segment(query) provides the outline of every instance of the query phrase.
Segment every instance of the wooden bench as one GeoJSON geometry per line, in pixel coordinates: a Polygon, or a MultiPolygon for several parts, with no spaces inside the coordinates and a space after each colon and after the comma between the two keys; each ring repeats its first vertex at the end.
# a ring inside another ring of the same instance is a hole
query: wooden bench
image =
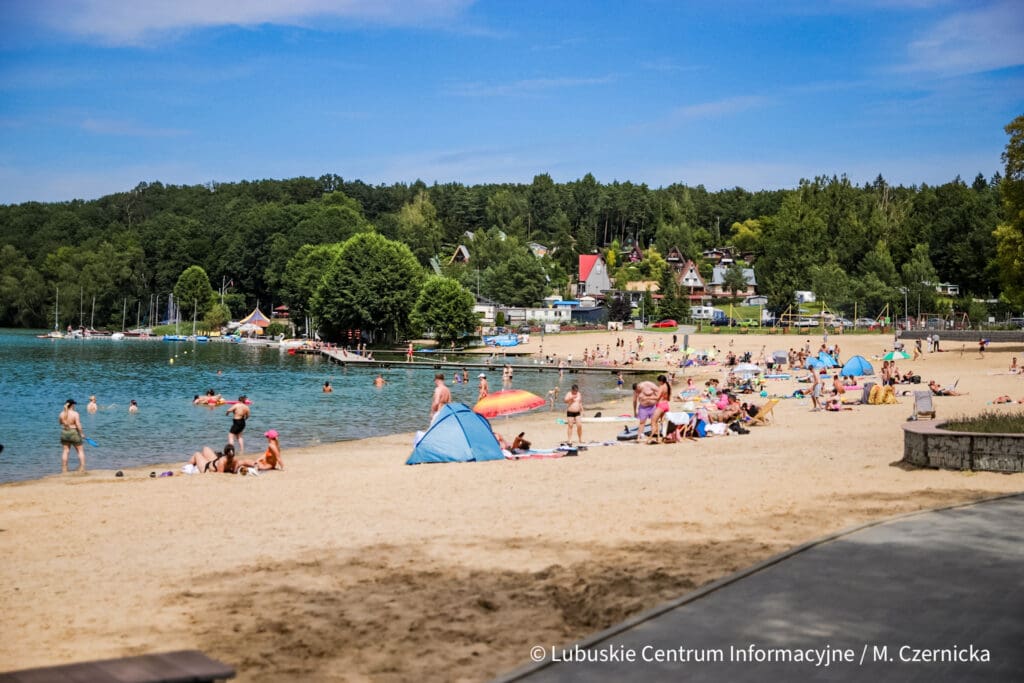
{"type": "Polygon", "coordinates": [[[184,650],[172,652],[28,669],[0,674],[0,683],[160,683],[206,683],[234,678],[236,674],[234,668],[210,658],[198,650],[184,650]]]}

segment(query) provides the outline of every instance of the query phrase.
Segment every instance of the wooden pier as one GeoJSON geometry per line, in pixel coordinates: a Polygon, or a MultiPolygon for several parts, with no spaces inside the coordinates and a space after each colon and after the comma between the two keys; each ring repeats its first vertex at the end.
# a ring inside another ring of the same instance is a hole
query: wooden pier
{"type": "Polygon", "coordinates": [[[561,368],[549,363],[534,363],[514,362],[508,358],[503,358],[496,361],[488,356],[485,362],[448,361],[445,354],[436,354],[437,358],[427,358],[422,354],[413,356],[413,361],[406,361],[403,353],[400,359],[388,360],[369,358],[341,349],[334,348],[330,349],[322,348],[319,353],[330,361],[348,367],[369,367],[385,369],[400,368],[426,368],[442,370],[448,370],[499,371],[507,364],[517,372],[557,372],[561,369],[570,374],[596,374],[613,375],[619,372],[632,375],[653,373],[652,369],[637,369],[630,366],[587,366],[575,363],[561,368]]]}

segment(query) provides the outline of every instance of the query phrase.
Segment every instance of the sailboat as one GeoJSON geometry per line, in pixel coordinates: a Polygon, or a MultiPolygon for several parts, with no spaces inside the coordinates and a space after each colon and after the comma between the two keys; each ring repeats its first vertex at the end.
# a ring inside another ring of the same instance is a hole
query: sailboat
{"type": "Polygon", "coordinates": [[[180,308],[175,307],[174,302],[173,295],[171,295],[168,300],[168,321],[173,318],[175,323],[175,334],[172,335],[168,334],[163,335],[163,341],[179,342],[188,341],[188,337],[180,335],[179,331],[180,319],[180,308]]]}
{"type": "Polygon", "coordinates": [[[49,339],[60,339],[64,337],[63,333],[59,330],[59,287],[56,288],[55,309],[55,316],[54,329],[49,333],[41,335],[37,335],[38,338],[49,339]]]}

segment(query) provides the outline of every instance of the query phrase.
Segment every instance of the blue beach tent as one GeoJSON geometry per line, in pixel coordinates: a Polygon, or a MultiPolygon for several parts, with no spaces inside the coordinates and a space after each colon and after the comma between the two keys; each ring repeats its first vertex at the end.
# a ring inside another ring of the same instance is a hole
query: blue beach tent
{"type": "Polygon", "coordinates": [[[874,374],[873,366],[863,356],[857,355],[849,359],[843,366],[840,374],[843,376],[865,376],[874,374]]]}
{"type": "Polygon", "coordinates": [[[817,359],[827,368],[835,367],[838,365],[833,357],[829,354],[823,351],[818,353],[817,359]]]}
{"type": "Polygon", "coordinates": [[[459,403],[451,403],[442,407],[432,425],[416,444],[406,464],[485,461],[492,460],[505,460],[501,449],[486,418],[474,412],[466,405],[459,403]]]}

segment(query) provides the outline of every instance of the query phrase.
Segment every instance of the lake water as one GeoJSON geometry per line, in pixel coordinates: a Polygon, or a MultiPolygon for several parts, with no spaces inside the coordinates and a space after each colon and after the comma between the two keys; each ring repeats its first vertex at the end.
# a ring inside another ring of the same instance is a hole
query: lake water
{"type": "MultiPolygon", "coordinates": [[[[129,339],[120,342],[104,338],[54,340],[36,339],[35,332],[0,329],[0,441],[6,448],[0,456],[0,482],[33,479],[60,471],[60,454],[58,416],[66,399],[76,399],[86,435],[98,442],[98,447],[85,446],[88,469],[116,469],[156,463],[182,461],[203,445],[224,446],[230,421],[223,406],[213,409],[192,406],[192,397],[212,388],[229,400],[245,393],[252,401],[252,416],[245,431],[247,456],[263,452],[266,443],[262,433],[271,427],[280,431],[282,449],[423,429],[427,426],[435,369],[395,368],[388,369],[341,367],[315,355],[288,355],[277,348],[219,342],[203,343],[129,339]],[[85,408],[90,395],[96,395],[101,410],[90,415],[85,408]],[[380,371],[389,382],[382,389],[373,386],[373,379],[380,371]],[[320,390],[325,380],[330,380],[335,392],[326,395],[320,390]],[[127,413],[132,398],[141,406],[137,414],[127,413]]],[[[579,383],[590,405],[616,394],[612,375],[566,375],[559,388],[564,392],[572,382],[579,383]]],[[[558,383],[558,372],[520,372],[516,374],[514,386],[543,396],[558,383]]],[[[469,385],[449,383],[455,402],[475,403],[478,371],[471,371],[469,385]]],[[[492,392],[501,388],[501,368],[487,372],[492,392]]],[[[77,467],[77,459],[72,448],[68,467],[77,467]]]]}

